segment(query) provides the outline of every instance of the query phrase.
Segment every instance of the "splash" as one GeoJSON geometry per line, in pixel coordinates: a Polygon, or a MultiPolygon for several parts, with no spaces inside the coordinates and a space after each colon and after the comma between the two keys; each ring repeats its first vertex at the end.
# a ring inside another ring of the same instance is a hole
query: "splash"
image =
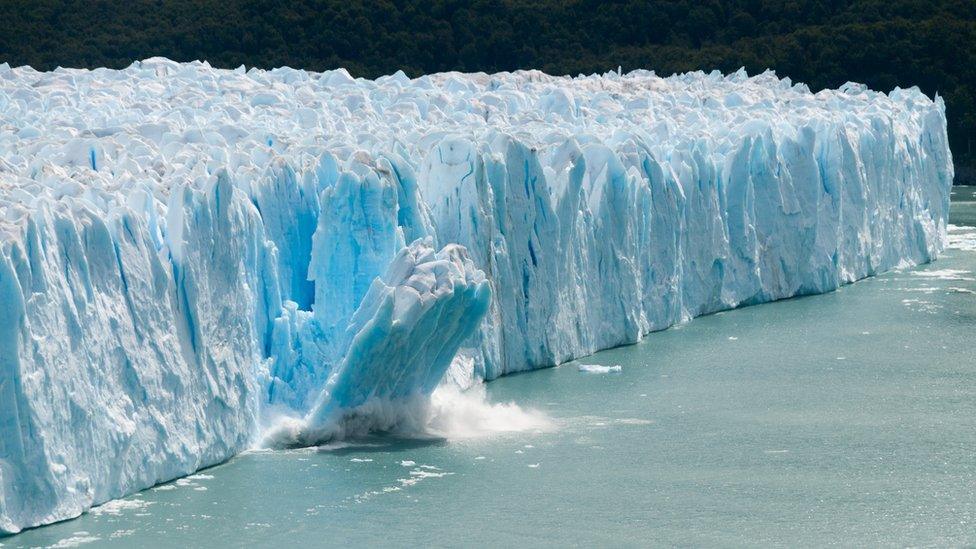
{"type": "Polygon", "coordinates": [[[523,408],[514,402],[494,403],[489,401],[484,384],[477,384],[464,391],[452,384],[443,384],[432,394],[431,401],[432,415],[425,429],[428,433],[448,439],[461,439],[478,438],[503,433],[551,431],[555,426],[554,421],[541,411],[531,408],[523,408]]]}
{"type": "Polygon", "coordinates": [[[305,419],[281,414],[274,416],[268,421],[259,445],[266,448],[289,448],[325,445],[331,448],[351,440],[361,440],[377,433],[403,438],[455,440],[477,438],[506,433],[550,431],[556,424],[544,412],[530,408],[524,408],[513,402],[493,403],[489,401],[485,385],[481,382],[464,390],[451,382],[444,382],[428,397],[421,395],[405,399],[392,400],[383,398],[374,398],[359,406],[334,414],[331,420],[311,433],[305,419]]]}

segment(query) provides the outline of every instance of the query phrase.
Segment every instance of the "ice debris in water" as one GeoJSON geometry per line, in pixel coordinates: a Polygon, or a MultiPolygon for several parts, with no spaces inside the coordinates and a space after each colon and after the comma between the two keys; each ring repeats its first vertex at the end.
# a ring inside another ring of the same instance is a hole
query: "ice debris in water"
{"type": "Polygon", "coordinates": [[[121,515],[124,511],[133,510],[141,510],[150,506],[154,502],[137,499],[120,499],[110,501],[102,505],[92,508],[91,512],[95,515],[107,514],[108,515],[121,515]]]}
{"type": "Polygon", "coordinates": [[[154,58],[117,70],[0,68],[0,312],[0,531],[8,532],[77,515],[91,506],[222,461],[256,443],[299,445],[430,421],[429,396],[442,379],[468,384],[515,371],[553,365],[624,343],[696,316],[747,304],[824,291],[893,267],[931,261],[945,246],[949,189],[953,175],[942,100],[908,88],[880,94],[854,84],[815,93],[772,74],[692,73],[663,78],[646,71],[567,78],[530,71],[489,75],[446,73],[408,79],[402,72],[373,81],[352,78],[346,71],[231,70],[154,58]]]}
{"type": "Polygon", "coordinates": [[[912,271],[911,274],[918,277],[944,280],[967,281],[976,281],[976,279],[970,271],[955,269],[940,269],[938,270],[922,270],[912,271]]]}
{"type": "Polygon", "coordinates": [[[965,226],[956,226],[949,223],[948,227],[947,244],[947,248],[968,251],[976,251],[976,231],[973,227],[965,226]]]}
{"type": "Polygon", "coordinates": [[[618,373],[622,371],[622,367],[619,365],[608,366],[596,364],[581,364],[577,367],[579,371],[585,373],[596,373],[600,374],[611,373],[618,373]]]}

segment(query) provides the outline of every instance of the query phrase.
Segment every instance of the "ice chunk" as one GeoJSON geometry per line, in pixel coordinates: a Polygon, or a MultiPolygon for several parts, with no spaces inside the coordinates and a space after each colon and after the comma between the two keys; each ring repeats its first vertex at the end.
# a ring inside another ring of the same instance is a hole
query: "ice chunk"
{"type": "Polygon", "coordinates": [[[414,421],[418,405],[422,414],[423,406],[445,373],[461,344],[479,327],[490,302],[490,289],[483,273],[474,268],[463,247],[450,245],[435,254],[431,239],[427,238],[402,249],[391,262],[385,276],[375,279],[348,324],[352,335],[343,359],[332,374],[309,411],[299,423],[288,422],[272,430],[266,440],[279,445],[312,445],[352,434],[378,430],[387,431],[403,423],[414,421]]]}
{"type": "Polygon", "coordinates": [[[580,372],[587,373],[605,374],[606,373],[620,373],[623,368],[619,365],[614,365],[610,366],[594,364],[581,364],[577,367],[580,372]]]}

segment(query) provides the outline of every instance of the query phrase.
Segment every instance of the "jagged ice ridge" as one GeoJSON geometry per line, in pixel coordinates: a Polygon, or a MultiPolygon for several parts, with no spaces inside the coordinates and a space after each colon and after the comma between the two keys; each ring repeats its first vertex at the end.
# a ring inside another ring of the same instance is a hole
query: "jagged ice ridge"
{"type": "Polygon", "coordinates": [[[916,89],[877,93],[855,84],[817,94],[768,72],[757,76],[694,73],[662,78],[645,71],[565,78],[529,71],[491,75],[444,73],[411,80],[401,73],[371,81],[351,78],[346,71],[216,70],[206,64],[150,59],[122,69],[34,71],[0,64],[0,531],[9,532],[78,515],[91,506],[219,462],[255,444],[309,444],[363,430],[393,428],[441,383],[462,383],[555,364],[638,339],[689,318],[737,306],[826,291],[884,270],[933,260],[944,246],[952,168],[942,99],[931,100],[916,89]]]}

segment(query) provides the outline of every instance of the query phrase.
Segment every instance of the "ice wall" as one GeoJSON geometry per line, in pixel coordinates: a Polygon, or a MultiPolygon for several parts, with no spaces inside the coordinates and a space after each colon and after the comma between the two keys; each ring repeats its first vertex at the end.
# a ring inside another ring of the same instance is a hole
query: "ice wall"
{"type": "Polygon", "coordinates": [[[485,378],[554,364],[626,342],[692,317],[745,304],[825,291],[884,270],[933,260],[944,246],[952,165],[945,134],[944,104],[913,89],[881,94],[854,84],[817,94],[774,75],[696,73],[662,78],[645,71],[568,79],[531,72],[491,75],[446,73],[410,80],[401,73],[373,81],[351,79],[346,71],[226,70],[153,58],[120,71],[59,70],[47,73],[0,65],[0,531],[8,532],[77,515],[97,503],[186,474],[258,443],[307,444],[361,430],[392,428],[426,398],[450,367],[454,379],[485,378]]]}

